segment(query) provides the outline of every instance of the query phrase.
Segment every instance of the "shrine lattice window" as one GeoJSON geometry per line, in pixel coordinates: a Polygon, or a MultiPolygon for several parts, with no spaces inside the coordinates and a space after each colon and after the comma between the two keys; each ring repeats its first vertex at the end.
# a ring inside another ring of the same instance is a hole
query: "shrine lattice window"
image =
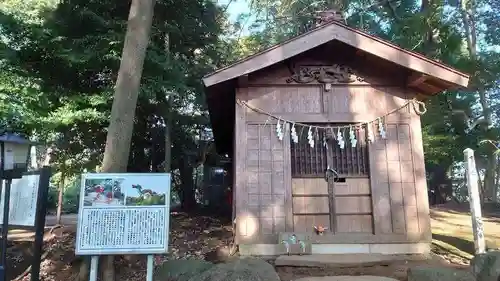
{"type": "MultiPolygon", "coordinates": [[[[323,130],[313,130],[313,134],[315,142],[314,147],[311,147],[307,138],[308,128],[299,128],[297,132],[299,139],[298,143],[291,142],[291,169],[293,178],[309,178],[324,177],[326,169],[328,165],[328,157],[332,157],[330,168],[334,169],[342,178],[353,177],[368,177],[369,173],[369,164],[367,141],[365,128],[360,128],[355,131],[357,142],[356,147],[352,147],[349,137],[349,133],[346,129],[343,134],[345,145],[343,149],[340,148],[336,139],[336,132],[334,137],[330,131],[326,132],[323,130]],[[326,134],[327,146],[323,145],[324,134],[326,134]],[[328,150],[331,150],[330,154],[328,150]]],[[[345,124],[331,124],[332,128],[333,127],[345,124]]]]}

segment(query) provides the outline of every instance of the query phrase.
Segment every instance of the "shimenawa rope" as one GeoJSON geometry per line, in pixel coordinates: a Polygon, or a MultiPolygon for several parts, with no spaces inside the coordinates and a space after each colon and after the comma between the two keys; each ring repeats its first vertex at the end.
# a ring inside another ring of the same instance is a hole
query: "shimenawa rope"
{"type": "MultiPolygon", "coordinates": [[[[397,108],[390,111],[382,116],[370,121],[363,122],[359,122],[355,124],[340,126],[334,126],[334,128],[340,128],[338,129],[349,128],[357,128],[367,124],[369,124],[385,118],[390,115],[406,107],[411,106],[417,115],[424,115],[427,111],[425,103],[421,102],[414,98],[414,99],[409,100],[403,105],[397,108]]],[[[237,103],[243,106],[248,108],[253,111],[261,114],[266,115],[276,120],[292,124],[319,129],[332,129],[332,126],[324,126],[307,124],[290,120],[287,120],[256,107],[252,106],[246,102],[239,99],[237,99],[237,103]]]]}

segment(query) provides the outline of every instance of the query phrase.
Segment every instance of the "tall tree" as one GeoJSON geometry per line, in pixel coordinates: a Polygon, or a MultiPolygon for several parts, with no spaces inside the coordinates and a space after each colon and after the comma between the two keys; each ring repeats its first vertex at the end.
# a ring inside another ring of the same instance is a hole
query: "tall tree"
{"type": "MultiPolygon", "coordinates": [[[[482,109],[482,113],[478,121],[483,121],[481,128],[486,136],[493,126],[492,114],[490,106],[491,102],[488,97],[488,93],[481,80],[480,74],[481,59],[478,55],[478,36],[477,27],[478,23],[476,19],[478,15],[477,10],[477,1],[473,0],[461,0],[459,8],[465,32],[467,47],[472,65],[471,71],[473,75],[473,86],[479,97],[479,102],[482,109]]],[[[484,178],[483,188],[486,193],[486,198],[495,202],[498,202],[498,186],[495,185],[496,179],[496,170],[497,160],[493,148],[489,148],[487,153],[486,162],[486,170],[484,178]]]]}
{"type": "MultiPolygon", "coordinates": [[[[138,97],[144,61],[148,44],[154,11],[155,0],[132,0],[125,39],[120,66],[116,83],[111,112],[111,119],[109,124],[102,168],[102,172],[126,172],[130,149],[132,134],[134,126],[135,111],[138,97]]],[[[114,256],[104,256],[104,264],[103,281],[115,281],[114,256]]]]}

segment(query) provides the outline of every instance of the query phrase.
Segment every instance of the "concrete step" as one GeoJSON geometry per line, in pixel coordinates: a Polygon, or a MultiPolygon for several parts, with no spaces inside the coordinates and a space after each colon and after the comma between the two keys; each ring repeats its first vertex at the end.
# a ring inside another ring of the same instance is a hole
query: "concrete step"
{"type": "Polygon", "coordinates": [[[326,266],[331,267],[338,267],[340,268],[347,267],[372,266],[377,265],[389,265],[395,261],[416,260],[427,260],[429,257],[425,255],[393,255],[371,254],[347,254],[329,255],[314,254],[310,255],[283,255],[278,257],[275,261],[276,266],[312,267],[322,267],[326,266]]]}

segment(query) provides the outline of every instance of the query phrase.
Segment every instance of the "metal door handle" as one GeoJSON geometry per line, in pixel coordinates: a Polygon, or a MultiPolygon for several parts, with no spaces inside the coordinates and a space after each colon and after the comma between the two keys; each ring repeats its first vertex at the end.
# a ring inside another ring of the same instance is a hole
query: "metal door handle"
{"type": "Polygon", "coordinates": [[[325,181],[329,182],[328,181],[329,179],[329,175],[330,173],[333,174],[334,178],[337,178],[339,176],[337,171],[336,171],[333,169],[329,167],[326,169],[325,170],[325,181]]]}

